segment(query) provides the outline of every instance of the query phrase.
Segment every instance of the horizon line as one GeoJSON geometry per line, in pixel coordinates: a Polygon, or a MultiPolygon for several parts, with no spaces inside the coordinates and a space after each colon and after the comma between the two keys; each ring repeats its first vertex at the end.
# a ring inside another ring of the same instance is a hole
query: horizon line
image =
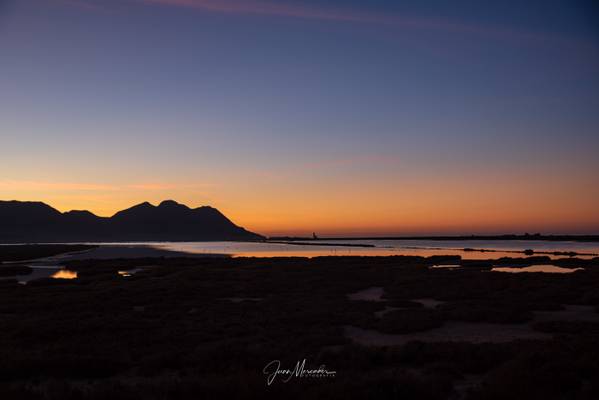
{"type": "MultiPolygon", "coordinates": [[[[565,233],[557,231],[547,232],[540,232],[536,229],[526,230],[521,230],[521,233],[514,233],[517,231],[492,231],[488,232],[480,231],[477,233],[460,231],[456,231],[441,233],[433,231],[426,233],[414,233],[413,231],[406,233],[389,233],[389,231],[371,234],[365,233],[364,228],[356,228],[353,233],[344,230],[344,232],[319,234],[317,240],[325,239],[328,240],[384,240],[386,239],[393,240],[425,238],[467,238],[472,237],[477,238],[510,236],[536,238],[537,237],[552,237],[550,236],[578,237],[599,236],[599,229],[582,233],[579,232],[575,233],[571,232],[565,233]]],[[[70,212],[87,212],[98,218],[103,218],[110,219],[120,212],[140,205],[147,204],[155,208],[166,202],[173,202],[178,205],[182,205],[191,210],[202,208],[213,208],[220,212],[219,209],[210,205],[204,205],[195,207],[191,207],[181,202],[171,199],[162,200],[156,205],[149,201],[143,201],[117,211],[108,216],[99,215],[89,210],[80,208],[67,210],[63,211],[42,200],[15,200],[17,199],[4,200],[0,199],[0,203],[4,202],[27,203],[35,203],[42,204],[49,207],[63,215],[70,212]]],[[[298,239],[305,240],[307,239],[314,240],[309,231],[304,229],[295,233],[259,234],[268,239],[284,238],[288,240],[293,240],[298,239]]],[[[316,233],[319,230],[313,230],[312,234],[316,233]]],[[[292,232],[295,230],[291,229],[288,231],[292,232]]]]}

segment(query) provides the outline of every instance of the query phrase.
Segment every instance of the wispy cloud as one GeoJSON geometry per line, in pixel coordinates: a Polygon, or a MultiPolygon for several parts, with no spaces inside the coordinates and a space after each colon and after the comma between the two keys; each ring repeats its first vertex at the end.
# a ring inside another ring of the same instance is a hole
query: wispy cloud
{"type": "Polygon", "coordinates": [[[117,186],[100,184],[88,183],[58,182],[37,181],[25,180],[0,180],[0,190],[15,191],[49,190],[72,191],[114,191],[119,189],[117,186]]]}
{"type": "MultiPolygon", "coordinates": [[[[508,27],[478,24],[439,18],[427,18],[394,14],[378,13],[362,9],[354,9],[314,5],[299,2],[292,4],[288,2],[280,2],[269,0],[119,0],[124,3],[130,2],[146,5],[188,8],[210,12],[257,15],[266,15],[330,21],[334,21],[384,25],[396,28],[429,31],[436,31],[477,35],[520,43],[546,44],[587,49],[595,49],[595,43],[588,43],[581,39],[567,37],[546,32],[539,32],[508,27]]],[[[83,6],[90,9],[103,9],[107,5],[89,0],[55,0],[60,2],[83,6]]]]}
{"type": "Polygon", "coordinates": [[[85,192],[143,191],[194,190],[211,188],[216,185],[207,183],[170,183],[150,182],[126,184],[119,185],[111,184],[82,183],[74,182],[56,182],[25,180],[0,180],[0,191],[14,192],[21,191],[62,191],[85,192]]]}
{"type": "Polygon", "coordinates": [[[93,0],[55,0],[66,5],[75,7],[85,11],[102,12],[106,12],[107,8],[103,5],[98,2],[94,2],[93,0]]]}
{"type": "Polygon", "coordinates": [[[138,184],[132,184],[127,186],[127,188],[135,190],[146,191],[156,191],[179,190],[194,190],[201,189],[212,188],[216,186],[215,184],[207,183],[186,183],[180,184],[158,183],[140,183],[138,184]]]}
{"type": "Polygon", "coordinates": [[[133,0],[140,3],[169,6],[192,8],[209,11],[227,13],[274,15],[300,18],[383,24],[416,28],[455,29],[453,30],[472,29],[471,27],[443,20],[427,19],[384,14],[361,11],[318,6],[298,3],[294,4],[260,0],[133,0]]]}
{"type": "Polygon", "coordinates": [[[134,0],[142,3],[193,8],[218,12],[233,13],[273,15],[315,19],[337,20],[361,22],[376,22],[377,18],[370,16],[338,11],[314,6],[274,2],[250,0],[134,0]]]}

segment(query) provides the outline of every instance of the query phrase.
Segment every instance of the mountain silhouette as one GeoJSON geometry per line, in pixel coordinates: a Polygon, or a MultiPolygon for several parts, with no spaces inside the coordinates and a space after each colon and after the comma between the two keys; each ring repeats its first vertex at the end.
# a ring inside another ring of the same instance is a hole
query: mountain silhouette
{"type": "Polygon", "coordinates": [[[236,225],[216,209],[208,206],[191,208],[171,200],[166,200],[156,206],[146,202],[118,212],[109,218],[97,216],[86,210],[75,210],[62,213],[42,202],[0,201],[0,243],[68,242],[135,241],[206,241],[229,240],[261,240],[265,238],[236,225]]]}

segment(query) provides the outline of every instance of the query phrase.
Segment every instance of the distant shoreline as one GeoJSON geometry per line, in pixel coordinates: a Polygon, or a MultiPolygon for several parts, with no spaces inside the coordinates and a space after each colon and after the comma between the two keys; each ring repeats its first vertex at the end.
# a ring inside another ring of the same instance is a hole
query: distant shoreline
{"type": "Polygon", "coordinates": [[[282,241],[267,240],[266,243],[279,244],[295,245],[299,246],[303,245],[308,246],[323,246],[346,247],[352,247],[373,248],[377,246],[370,244],[365,244],[357,243],[353,244],[341,243],[317,242],[316,243],[312,238],[312,242],[298,241],[293,240],[291,241],[286,241],[280,240],[282,241]]]}
{"type": "Polygon", "coordinates": [[[375,237],[371,236],[355,237],[320,237],[316,238],[310,237],[303,237],[283,236],[269,237],[266,242],[283,241],[289,242],[294,241],[332,241],[341,240],[345,241],[364,240],[423,240],[446,241],[481,240],[487,240],[492,241],[496,240],[509,241],[513,240],[544,241],[564,241],[587,242],[599,242],[599,235],[522,235],[509,234],[505,235],[470,235],[448,236],[393,236],[375,237]]]}

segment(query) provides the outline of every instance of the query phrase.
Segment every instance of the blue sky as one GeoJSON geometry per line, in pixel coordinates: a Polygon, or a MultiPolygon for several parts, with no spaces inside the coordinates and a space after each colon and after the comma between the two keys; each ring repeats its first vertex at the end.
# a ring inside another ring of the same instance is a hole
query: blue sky
{"type": "Polygon", "coordinates": [[[597,171],[599,167],[599,11],[592,1],[503,1],[499,2],[393,1],[111,0],[4,1],[0,11],[0,136],[0,197],[46,201],[60,209],[87,208],[105,216],[133,202],[171,197],[192,205],[213,204],[251,228],[274,233],[302,232],[317,229],[326,232],[441,232],[526,230],[589,231],[599,227],[597,171]],[[515,217],[509,213],[517,206],[523,208],[515,217]]]}

